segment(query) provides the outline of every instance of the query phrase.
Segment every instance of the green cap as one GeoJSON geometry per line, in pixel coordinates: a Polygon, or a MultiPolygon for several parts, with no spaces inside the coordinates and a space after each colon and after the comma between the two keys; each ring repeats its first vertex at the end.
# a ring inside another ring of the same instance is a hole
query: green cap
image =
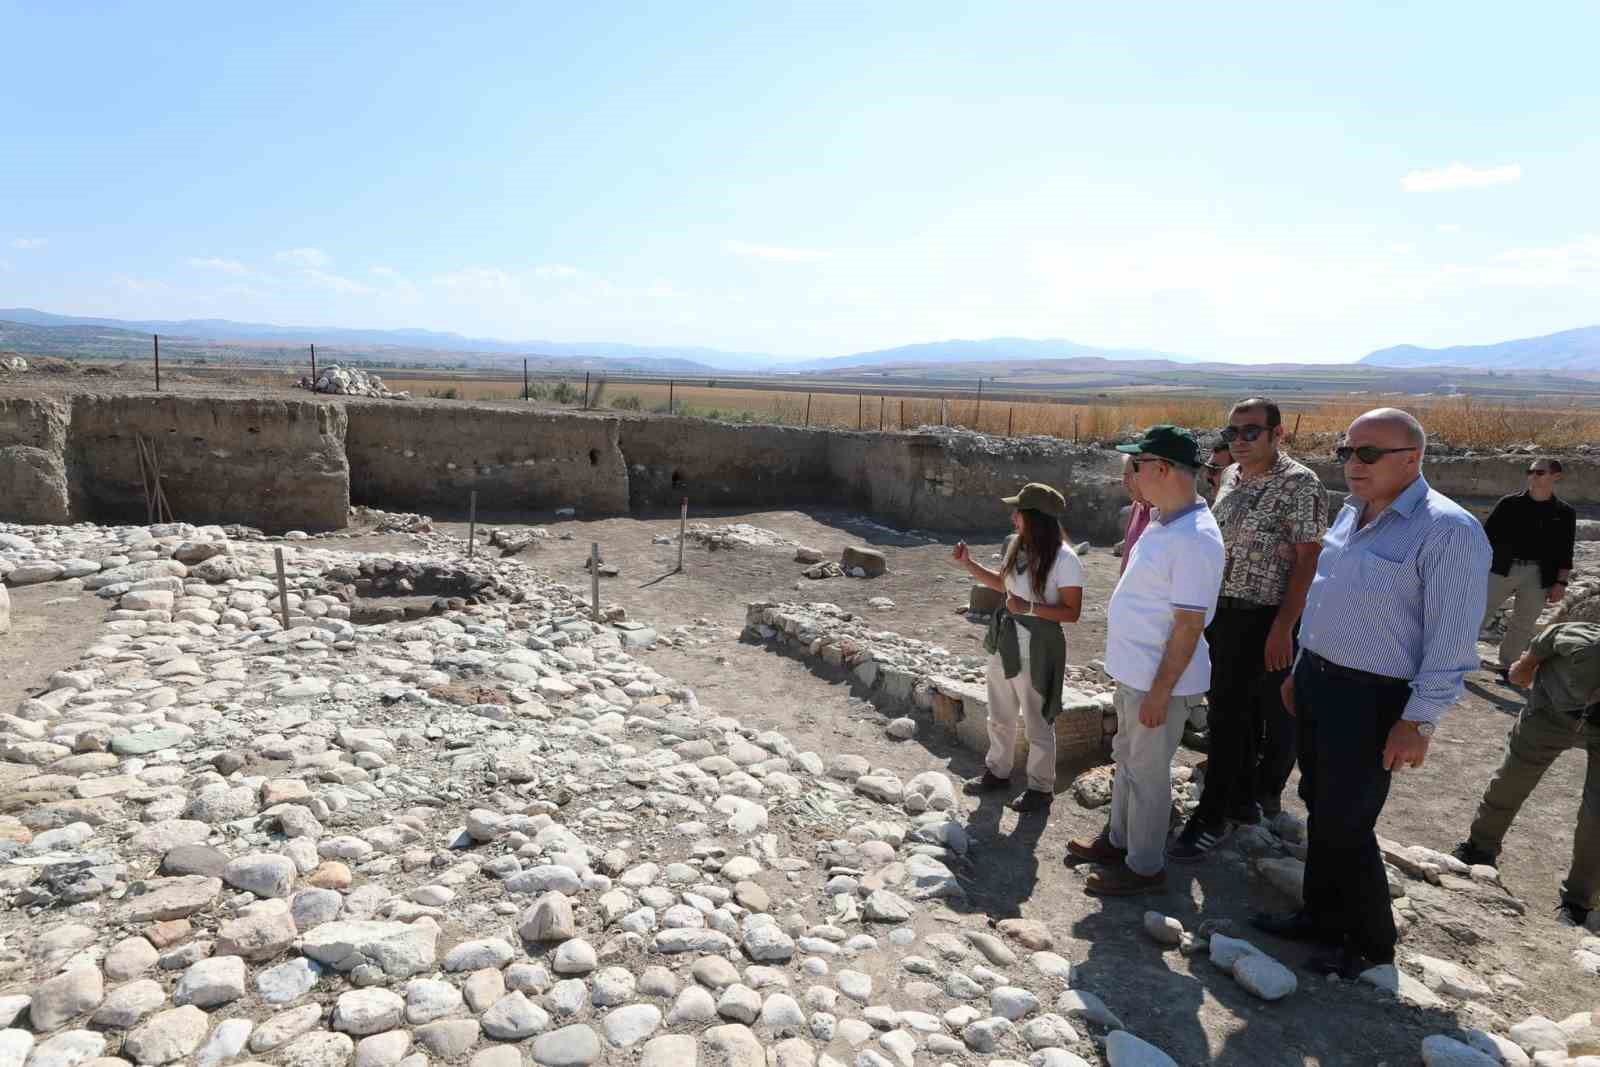
{"type": "Polygon", "coordinates": [[[1200,448],[1194,435],[1189,431],[1170,424],[1160,424],[1150,427],[1140,439],[1134,443],[1115,446],[1119,452],[1140,455],[1148,455],[1193,469],[1201,467],[1200,448]]]}
{"type": "Polygon", "coordinates": [[[1015,508],[1036,510],[1053,517],[1060,518],[1065,509],[1065,502],[1062,494],[1049,485],[1041,483],[1027,483],[1016,496],[1002,498],[1003,502],[1015,508]]]}

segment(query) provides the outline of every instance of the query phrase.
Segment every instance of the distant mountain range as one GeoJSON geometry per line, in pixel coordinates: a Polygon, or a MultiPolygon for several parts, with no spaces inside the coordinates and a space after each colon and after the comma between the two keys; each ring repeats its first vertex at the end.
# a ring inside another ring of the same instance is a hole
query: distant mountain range
{"type": "Polygon", "coordinates": [[[1404,345],[1374,351],[1360,360],[1363,364],[1382,367],[1446,366],[1500,370],[1560,370],[1586,372],[1600,371],[1600,326],[1589,326],[1539,337],[1506,341],[1494,344],[1463,346],[1433,349],[1404,345]]]}
{"type": "MultiPolygon", "coordinates": [[[[295,349],[314,343],[331,358],[356,357],[388,362],[513,364],[526,357],[544,367],[693,374],[717,371],[751,373],[805,373],[926,368],[936,376],[939,368],[989,363],[997,374],[1006,366],[1077,360],[1171,365],[1226,364],[1168,352],[1100,347],[1059,339],[998,338],[920,343],[841,356],[794,360],[757,352],[735,352],[699,347],[637,345],[601,342],[509,341],[418,329],[371,329],[283,326],[212,319],[142,321],[59,315],[26,308],[0,309],[0,348],[44,355],[84,355],[105,358],[138,358],[152,333],[163,335],[163,348],[203,355],[209,346],[242,346],[259,357],[294,357],[295,349]]],[[[1600,373],[1600,325],[1489,345],[1431,349],[1408,345],[1376,350],[1357,362],[1372,368],[1461,367],[1501,371],[1536,370],[1600,373]]]]}
{"type": "Polygon", "coordinates": [[[862,367],[880,367],[900,365],[1013,362],[1094,357],[1115,360],[1159,360],[1183,363],[1202,362],[1195,358],[1169,353],[1146,350],[1103,348],[1057,339],[993,338],[985,340],[953,340],[909,345],[836,357],[818,359],[786,364],[777,369],[785,371],[815,371],[862,367]]]}
{"type": "Polygon", "coordinates": [[[409,355],[424,351],[570,360],[574,365],[699,373],[712,370],[752,372],[791,372],[925,364],[990,363],[1095,357],[1117,360],[1167,360],[1187,363],[1200,362],[1190,357],[1143,350],[1104,348],[1067,341],[1006,338],[933,342],[827,358],[789,361],[766,353],[732,352],[700,347],[646,346],[600,342],[508,341],[417,329],[393,330],[283,326],[218,319],[164,320],[131,320],[61,315],[25,308],[0,309],[0,348],[40,343],[44,335],[21,336],[22,331],[5,329],[5,323],[51,330],[75,328],[74,338],[98,337],[104,349],[113,338],[103,331],[126,331],[129,337],[159,334],[164,337],[282,347],[314,344],[331,349],[376,349],[409,355]]]}

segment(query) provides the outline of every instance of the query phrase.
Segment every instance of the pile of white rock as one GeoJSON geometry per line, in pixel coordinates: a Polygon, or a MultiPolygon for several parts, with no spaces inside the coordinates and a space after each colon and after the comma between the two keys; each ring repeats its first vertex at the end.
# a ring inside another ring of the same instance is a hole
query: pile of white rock
{"type": "Polygon", "coordinates": [[[710,550],[758,547],[779,547],[791,545],[792,541],[773,531],[746,523],[735,523],[712,526],[703,522],[689,523],[685,532],[688,539],[701,544],[710,550]]]}
{"type": "Polygon", "coordinates": [[[335,363],[320,369],[315,381],[302,379],[302,386],[310,388],[313,392],[387,399],[410,400],[412,395],[406,391],[395,392],[388,389],[378,375],[368,373],[358,368],[342,368],[335,363]]]}
{"type": "MultiPolygon", "coordinates": [[[[757,602],[747,605],[745,636],[758,641],[782,638],[805,649],[807,654],[831,666],[850,668],[867,686],[884,688],[890,701],[912,702],[931,677],[982,686],[985,679],[986,656],[957,654],[942,646],[882,629],[867,617],[827,602],[757,602]]],[[[1109,694],[1113,689],[1105,675],[1092,665],[1067,665],[1065,685],[1082,695],[1109,694]]]]}
{"type": "Polygon", "coordinates": [[[715,1064],[790,1067],[1008,1061],[1076,1067],[1139,1043],[1092,991],[1072,987],[1073,969],[1042,924],[1011,921],[994,932],[963,906],[969,846],[953,781],[934,769],[905,780],[853,753],[818,754],[700,707],[692,693],[630,657],[620,631],[587,620],[582,595],[509,560],[479,561],[523,596],[413,623],[354,627],[342,602],[321,592],[328,571],[367,559],[320,540],[286,544],[289,626],[282,626],[269,544],[227,542],[215,528],[2,527],[0,550],[10,569],[65,596],[99,593],[109,610],[73,664],[44,678],[0,722],[6,801],[0,832],[0,1063],[50,1067],[276,1062],[288,1067],[422,1067],[437,1060],[474,1067],[715,1064]]]}
{"type": "Polygon", "coordinates": [[[22,373],[28,371],[28,362],[19,355],[9,354],[0,356],[0,371],[11,373],[22,373]]]}

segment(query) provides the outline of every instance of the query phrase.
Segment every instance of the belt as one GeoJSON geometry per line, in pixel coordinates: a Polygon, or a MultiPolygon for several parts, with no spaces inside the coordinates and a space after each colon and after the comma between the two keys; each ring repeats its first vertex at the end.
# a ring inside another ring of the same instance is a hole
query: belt
{"type": "Polygon", "coordinates": [[[1322,673],[1370,685],[1389,687],[1406,687],[1410,684],[1409,680],[1368,672],[1334,663],[1308,650],[1303,650],[1304,661],[1313,669],[1322,673]]]}
{"type": "Polygon", "coordinates": [[[1248,600],[1244,598],[1228,596],[1218,596],[1217,605],[1219,609],[1258,611],[1271,609],[1275,610],[1279,606],[1275,604],[1263,604],[1248,600]]]}
{"type": "Polygon", "coordinates": [[[1540,565],[1543,561],[1536,559],[1513,559],[1512,562],[1515,565],[1519,564],[1526,565],[1540,565]]]}

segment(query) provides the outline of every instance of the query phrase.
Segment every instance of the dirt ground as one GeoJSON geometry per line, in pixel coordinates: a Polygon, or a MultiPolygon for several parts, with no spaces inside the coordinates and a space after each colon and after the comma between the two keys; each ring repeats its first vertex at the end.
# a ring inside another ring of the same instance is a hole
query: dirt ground
{"type": "MultiPolygon", "coordinates": [[[[1519,918],[1462,896],[1412,885],[1448,921],[1420,923],[1402,942],[1401,953],[1425,953],[1459,962],[1486,979],[1504,971],[1523,985],[1485,999],[1482,1012],[1426,1010],[1399,1005],[1365,985],[1326,981],[1302,972],[1300,993],[1274,1005],[1256,1000],[1203,958],[1162,951],[1140,929],[1147,907],[1175,916],[1193,931],[1205,920],[1222,919],[1294,968],[1307,950],[1254,933],[1245,921],[1257,909],[1283,910],[1286,902],[1239,863],[1220,856],[1194,868],[1173,867],[1167,892],[1141,900],[1103,902],[1081,892],[1081,876],[1062,864],[1066,840],[1099,829],[1105,812],[1082,808],[1064,791],[1047,818],[1022,818],[994,800],[963,799],[975,847],[965,877],[976,908],[995,920],[1018,914],[1048,924],[1060,953],[1082,965],[1082,986],[1101,995],[1128,1025],[1184,1063],[1279,1064],[1415,1063],[1422,1037],[1462,1026],[1508,1026],[1535,1012],[1557,1019],[1594,1006],[1594,983],[1569,960],[1580,933],[1555,923],[1556,892],[1566,869],[1584,772],[1583,755],[1571,751],[1557,762],[1519,818],[1506,844],[1501,871],[1507,888],[1527,906],[1519,918]]],[[[550,516],[518,516],[573,539],[537,542],[522,558],[578,586],[588,586],[582,564],[594,540],[621,574],[602,580],[602,598],[664,632],[700,618],[716,626],[697,647],[661,648],[643,655],[656,669],[694,687],[701,704],[758,728],[781,728],[802,748],[859,754],[906,777],[934,767],[964,777],[981,771],[981,758],[925,728],[909,743],[888,740],[883,713],[853,693],[846,680],[822,678],[796,659],[739,639],[747,603],[758,600],[826,600],[869,617],[889,630],[939,643],[957,653],[980,655],[981,629],[963,614],[969,582],[949,561],[952,539],[898,535],[842,513],[783,511],[697,516],[708,524],[747,522],[836,556],[845,543],[868,543],[886,552],[890,573],[876,579],[805,580],[788,547],[709,551],[690,542],[682,573],[675,573],[677,546],[652,543],[652,536],[677,533],[677,517],[553,521],[550,516]],[[894,609],[869,609],[868,598],[892,598],[894,609]]],[[[1379,831],[1396,841],[1448,851],[1464,834],[1520,701],[1492,675],[1472,674],[1467,697],[1449,715],[1424,768],[1397,776],[1379,831]]],[[[1069,655],[1080,664],[1103,655],[1107,604],[1120,563],[1104,546],[1087,553],[1084,619],[1068,630],[1069,655]]],[[[999,550],[1002,530],[972,544],[980,561],[999,550]]],[[[1286,807],[1303,815],[1294,778],[1285,794],[1286,807]]],[[[465,536],[465,524],[443,523],[440,528],[465,536]]],[[[1179,759],[1193,763],[1204,757],[1184,749],[1179,759]]]]}

